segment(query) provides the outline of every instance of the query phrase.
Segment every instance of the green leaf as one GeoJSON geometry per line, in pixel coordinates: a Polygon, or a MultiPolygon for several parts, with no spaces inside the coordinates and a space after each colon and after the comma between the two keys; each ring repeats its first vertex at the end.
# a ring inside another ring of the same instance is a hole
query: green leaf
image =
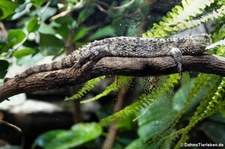
{"type": "Polygon", "coordinates": [[[34,144],[39,146],[42,147],[48,146],[46,145],[51,142],[53,139],[57,137],[57,135],[61,134],[65,132],[65,130],[51,130],[53,131],[49,131],[45,133],[40,136],[35,140],[34,144]]]}
{"type": "Polygon", "coordinates": [[[36,53],[37,52],[33,49],[29,48],[24,48],[19,50],[18,50],[13,53],[13,56],[17,58],[21,58],[21,57],[36,53]]]}
{"type": "Polygon", "coordinates": [[[221,123],[224,123],[225,125],[225,117],[224,113],[218,113],[214,114],[214,115],[210,117],[210,120],[221,123]]]}
{"type": "Polygon", "coordinates": [[[63,16],[65,17],[61,17],[55,20],[55,24],[56,23],[59,25],[66,27],[70,29],[70,28],[74,28],[76,25],[76,20],[75,20],[70,16],[63,16]]]}
{"type": "Polygon", "coordinates": [[[109,36],[115,36],[115,34],[114,29],[110,26],[106,26],[102,28],[101,28],[89,37],[89,40],[93,40],[98,39],[109,36]]]}
{"type": "Polygon", "coordinates": [[[22,4],[17,8],[16,8],[15,12],[16,12],[12,17],[13,20],[17,19],[26,14],[30,12],[30,7],[31,9],[32,5],[30,2],[26,2],[22,4]]]}
{"type": "Polygon", "coordinates": [[[68,38],[68,35],[72,28],[73,29],[74,29],[76,25],[76,19],[75,21],[72,17],[68,16],[63,16],[65,17],[61,17],[56,20],[52,22],[51,22],[50,26],[55,29],[55,31],[59,34],[64,38],[68,38]]]}
{"type": "Polygon", "coordinates": [[[73,40],[76,41],[77,41],[82,38],[86,35],[87,35],[87,34],[91,29],[92,28],[83,27],[78,29],[75,31],[75,34],[73,40]]]}
{"type": "Polygon", "coordinates": [[[141,136],[144,140],[148,140],[156,135],[157,135],[165,131],[170,126],[173,121],[173,120],[175,117],[173,109],[171,106],[171,102],[170,97],[164,96],[165,97],[161,97],[161,99],[155,104],[151,107],[147,113],[146,114],[139,118],[139,127],[140,125],[138,132],[139,136],[141,136]]]}
{"type": "Polygon", "coordinates": [[[137,139],[135,140],[127,146],[126,147],[125,149],[134,149],[141,148],[143,145],[143,143],[141,139],[137,139]]]}
{"type": "Polygon", "coordinates": [[[4,52],[7,52],[9,49],[10,45],[5,42],[0,42],[0,54],[4,52]]]}
{"type": "Polygon", "coordinates": [[[44,21],[51,17],[55,14],[56,14],[57,10],[55,7],[48,7],[46,8],[42,8],[38,10],[38,15],[42,21],[44,21]]]}
{"type": "Polygon", "coordinates": [[[56,32],[51,26],[44,24],[46,23],[41,23],[41,24],[38,30],[40,33],[46,34],[50,34],[55,35],[56,33],[56,32]]]}
{"type": "Polygon", "coordinates": [[[72,127],[71,130],[56,130],[50,131],[38,137],[35,141],[35,145],[37,145],[46,149],[53,149],[51,148],[58,149],[67,149],[76,147],[92,140],[96,138],[102,134],[102,129],[98,124],[94,123],[79,123],[81,124],[77,124],[72,127]]]}
{"type": "Polygon", "coordinates": [[[5,60],[0,60],[0,79],[4,78],[5,74],[6,75],[8,67],[9,67],[9,62],[5,60]]]}
{"type": "Polygon", "coordinates": [[[26,28],[29,33],[32,32],[36,31],[37,30],[39,26],[38,22],[38,18],[37,17],[33,17],[28,23],[28,24],[26,28]]]}
{"type": "Polygon", "coordinates": [[[8,0],[1,0],[0,5],[0,20],[1,20],[11,15],[15,12],[15,8],[16,9],[18,5],[14,2],[12,2],[8,0]]]}
{"type": "Polygon", "coordinates": [[[146,149],[158,149],[161,144],[161,142],[156,142],[151,144],[147,144],[147,143],[140,139],[137,139],[135,140],[124,149],[143,149],[141,148],[146,149]]]}
{"type": "Polygon", "coordinates": [[[225,128],[224,124],[215,122],[206,122],[201,126],[201,130],[211,139],[216,143],[220,143],[225,144],[225,138],[224,131],[225,133],[225,128]]]}
{"type": "Polygon", "coordinates": [[[40,34],[40,48],[41,52],[45,55],[55,55],[59,53],[64,46],[64,44],[63,40],[60,39],[53,35],[47,34],[40,34]]]}
{"type": "Polygon", "coordinates": [[[39,61],[45,57],[39,52],[33,56],[31,55],[27,55],[17,59],[17,65],[25,65],[23,64],[29,65],[33,65],[37,63],[39,61]]]}
{"type": "Polygon", "coordinates": [[[31,3],[37,8],[38,8],[43,4],[45,0],[31,0],[31,3]]]}
{"type": "Polygon", "coordinates": [[[18,29],[13,29],[9,31],[8,34],[8,40],[7,38],[8,42],[12,45],[10,46],[14,46],[18,44],[23,42],[25,40],[26,36],[26,35],[22,30],[18,29]]]}
{"type": "Polygon", "coordinates": [[[78,20],[79,23],[81,23],[87,19],[90,15],[94,13],[94,11],[93,7],[91,8],[87,8],[80,12],[77,20],[78,20]]]}

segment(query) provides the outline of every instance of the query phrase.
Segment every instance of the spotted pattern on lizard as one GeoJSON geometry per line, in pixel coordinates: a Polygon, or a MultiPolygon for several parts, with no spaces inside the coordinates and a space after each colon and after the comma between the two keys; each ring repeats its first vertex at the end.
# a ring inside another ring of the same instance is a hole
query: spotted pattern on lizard
{"type": "Polygon", "coordinates": [[[149,38],[127,37],[118,37],[108,38],[92,42],[73,52],[69,55],[64,57],[60,60],[47,64],[37,65],[30,68],[15,77],[24,78],[30,75],[37,73],[50,71],[63,69],[68,68],[75,69],[80,67],[84,64],[89,61],[97,61],[104,57],[131,57],[148,58],[155,57],[172,56],[176,62],[178,67],[178,71],[181,72],[181,63],[182,65],[181,56],[184,55],[200,55],[206,53],[206,46],[210,44],[210,39],[208,35],[204,34],[205,35],[197,35],[189,36],[181,38],[149,38]]]}

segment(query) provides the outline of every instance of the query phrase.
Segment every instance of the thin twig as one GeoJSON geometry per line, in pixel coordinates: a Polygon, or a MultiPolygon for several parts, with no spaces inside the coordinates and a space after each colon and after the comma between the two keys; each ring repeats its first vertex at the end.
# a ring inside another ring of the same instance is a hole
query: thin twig
{"type": "Polygon", "coordinates": [[[131,0],[131,1],[125,4],[120,6],[115,6],[111,8],[117,10],[119,9],[122,9],[128,7],[136,1],[137,0],[131,0]]]}
{"type": "Polygon", "coordinates": [[[7,38],[7,31],[3,23],[1,21],[0,24],[0,30],[2,33],[2,41],[5,41],[7,38]]]}
{"type": "MultiPolygon", "coordinates": [[[[113,122],[110,127],[108,132],[108,136],[106,138],[103,144],[102,149],[112,149],[114,143],[116,138],[117,134],[116,122],[113,122]]],[[[122,109],[124,102],[125,96],[127,92],[127,88],[126,86],[122,88],[119,95],[118,96],[115,106],[113,112],[114,110],[114,114],[115,113],[122,109]]]]}
{"type": "Polygon", "coordinates": [[[133,4],[136,0],[131,0],[131,1],[123,5],[119,6],[114,6],[110,7],[108,4],[104,3],[100,2],[102,3],[98,2],[100,3],[94,3],[91,5],[95,6],[101,11],[105,13],[108,13],[108,10],[106,10],[110,8],[114,10],[122,9],[126,8],[133,4]],[[105,6],[106,7],[108,8],[106,9],[101,6],[101,5],[105,6]]]}
{"type": "Polygon", "coordinates": [[[0,125],[4,125],[14,129],[15,130],[20,133],[22,133],[22,130],[17,126],[8,122],[1,120],[0,121],[0,125]]]}
{"type": "Polygon", "coordinates": [[[65,16],[70,13],[70,12],[74,10],[75,9],[68,9],[56,15],[51,17],[50,20],[51,21],[55,20],[61,17],[65,16]]]}

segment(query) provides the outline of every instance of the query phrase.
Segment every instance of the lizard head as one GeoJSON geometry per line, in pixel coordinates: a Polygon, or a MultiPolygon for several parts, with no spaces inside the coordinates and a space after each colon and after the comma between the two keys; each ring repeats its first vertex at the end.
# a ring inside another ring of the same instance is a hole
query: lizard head
{"type": "Polygon", "coordinates": [[[186,37],[185,36],[186,40],[185,47],[183,51],[185,52],[183,53],[192,53],[194,55],[202,54],[208,50],[206,48],[211,42],[209,35],[205,34],[201,34],[199,35],[194,35],[186,37]]]}
{"type": "Polygon", "coordinates": [[[195,49],[197,55],[199,52],[200,54],[205,52],[206,51],[206,47],[211,43],[211,39],[210,39],[209,35],[205,34],[200,34],[202,35],[195,35],[191,36],[192,40],[192,44],[196,50],[195,49]]]}

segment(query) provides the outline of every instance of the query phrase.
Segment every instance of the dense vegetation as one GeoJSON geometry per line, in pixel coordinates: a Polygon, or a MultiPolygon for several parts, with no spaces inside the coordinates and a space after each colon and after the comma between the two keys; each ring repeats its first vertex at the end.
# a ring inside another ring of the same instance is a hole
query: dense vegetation
{"type": "MultiPolygon", "coordinates": [[[[61,55],[70,53],[73,50],[91,41],[108,37],[117,36],[141,36],[147,38],[155,37],[159,38],[166,37],[182,32],[203,24],[213,25],[208,32],[211,37],[213,42],[221,43],[210,49],[207,53],[224,56],[225,47],[224,44],[225,31],[224,27],[225,17],[225,0],[183,0],[175,5],[171,2],[173,8],[162,17],[157,17],[163,14],[152,15],[149,9],[153,9],[154,2],[149,2],[142,0],[105,1],[97,0],[51,0],[47,1],[43,0],[17,0],[13,2],[9,0],[1,0],[0,5],[0,26],[1,30],[0,35],[1,40],[0,45],[0,75],[2,82],[9,67],[14,63],[18,65],[29,65],[34,64],[45,57],[51,55],[55,58],[61,55]]],[[[177,74],[152,78],[139,78],[123,76],[118,76],[102,92],[91,98],[85,99],[86,95],[100,83],[110,79],[106,76],[95,78],[85,83],[75,94],[70,97],[65,98],[65,100],[78,100],[82,99],[81,103],[86,103],[96,100],[100,101],[102,97],[118,94],[118,100],[123,97],[126,107],[114,110],[115,113],[106,117],[108,110],[102,106],[98,113],[99,122],[80,123],[76,124],[69,130],[58,130],[50,131],[38,137],[34,143],[33,148],[40,147],[49,149],[54,148],[69,148],[73,147],[82,148],[101,148],[103,141],[96,141],[97,139],[107,137],[106,128],[112,124],[116,127],[117,134],[113,148],[117,149],[122,148],[130,149],[139,148],[180,148],[182,144],[186,142],[197,143],[223,143],[225,146],[225,138],[223,132],[225,132],[225,113],[224,109],[225,101],[225,78],[217,75],[198,73],[185,72],[180,85],[179,83],[179,75],[177,74]],[[133,94],[136,99],[126,96],[121,97],[125,89],[125,94],[133,94]],[[127,98],[133,101],[125,100],[127,98]]]]}

